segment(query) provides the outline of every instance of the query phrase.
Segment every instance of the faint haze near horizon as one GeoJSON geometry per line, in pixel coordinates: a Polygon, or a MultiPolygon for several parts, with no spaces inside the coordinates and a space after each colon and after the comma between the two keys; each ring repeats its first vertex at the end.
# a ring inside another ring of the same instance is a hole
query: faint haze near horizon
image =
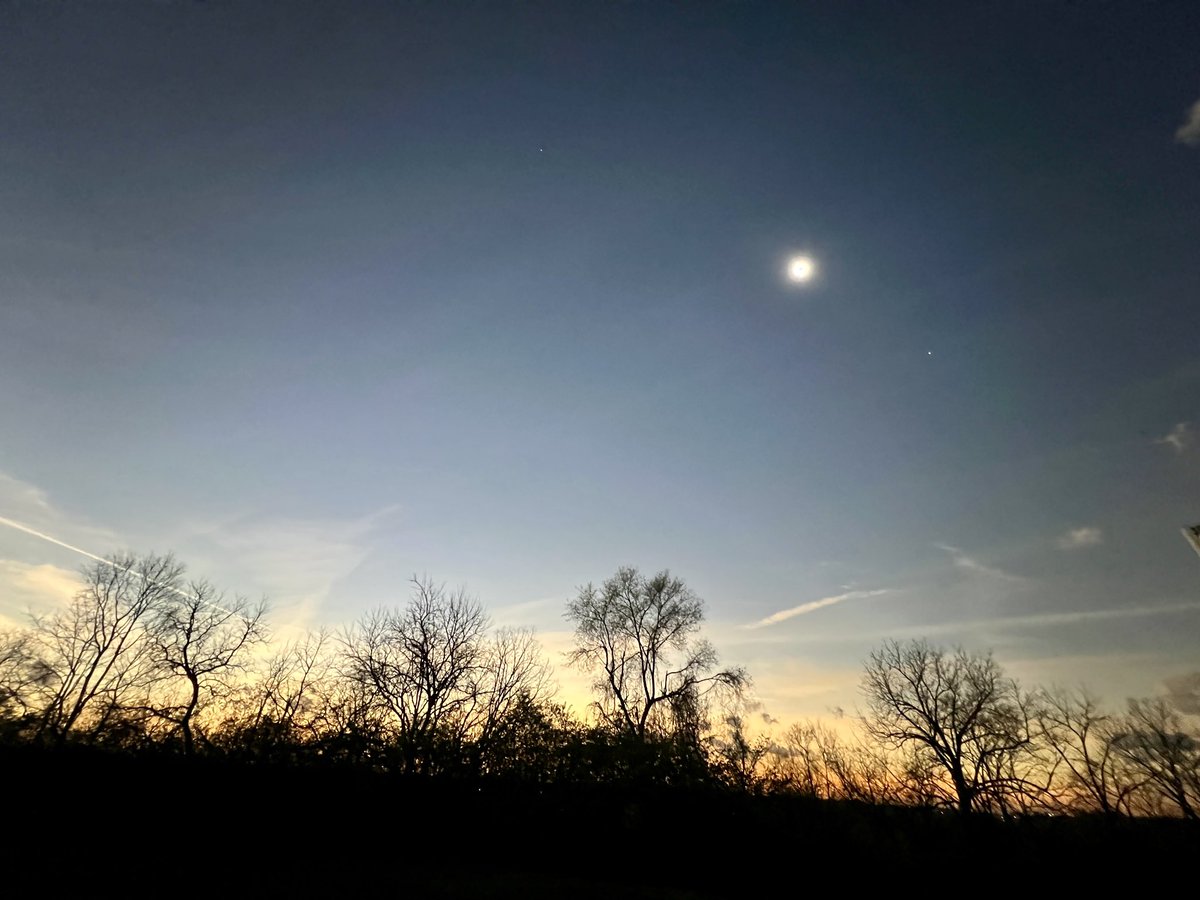
{"type": "MultiPolygon", "coordinates": [[[[782,721],[852,709],[864,658],[882,639],[911,636],[988,651],[1025,684],[1090,684],[1109,704],[1162,691],[1163,680],[1200,669],[1200,566],[1179,531],[1200,521],[1200,323],[1194,293],[1200,278],[1200,150],[1192,139],[1200,88],[1200,7],[1182,3],[947,5],[725,3],[5,3],[0,18],[0,516],[90,553],[169,552],[228,592],[269,597],[281,629],[347,625],[379,604],[405,604],[413,574],[468,589],[500,624],[535,627],[552,655],[569,647],[566,600],[625,565],[677,574],[706,601],[709,634],[725,662],[749,668],[763,712],[782,721]],[[818,275],[801,286],[784,277],[792,256],[811,256],[818,275]]],[[[83,556],[13,527],[0,527],[0,617],[11,623],[68,595],[83,556]]],[[[562,672],[563,690],[579,698],[583,679],[562,672]]]]}

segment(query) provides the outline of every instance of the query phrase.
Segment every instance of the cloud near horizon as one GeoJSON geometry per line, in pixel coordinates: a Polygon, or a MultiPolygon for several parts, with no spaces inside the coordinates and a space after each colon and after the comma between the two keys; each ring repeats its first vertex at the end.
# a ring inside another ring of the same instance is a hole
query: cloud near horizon
{"type": "Polygon", "coordinates": [[[1099,527],[1091,526],[1085,526],[1069,530],[1058,538],[1057,542],[1060,549],[1069,550],[1099,545],[1103,543],[1103,532],[1099,527]]]}
{"type": "Polygon", "coordinates": [[[816,610],[841,603],[847,600],[867,598],[889,593],[891,589],[876,589],[865,591],[852,591],[815,600],[776,612],[756,622],[746,625],[746,629],[755,629],[775,625],[792,618],[810,613],[816,610]]]}
{"type": "Polygon", "coordinates": [[[1200,147],[1200,100],[1197,100],[1189,109],[1182,125],[1176,130],[1175,137],[1177,142],[1194,147],[1200,147]]]}
{"type": "Polygon", "coordinates": [[[41,612],[67,602],[79,591],[83,584],[78,572],[50,564],[30,564],[14,560],[0,559],[0,594],[4,595],[0,606],[0,628],[25,627],[29,624],[28,617],[30,613],[41,612]]]}

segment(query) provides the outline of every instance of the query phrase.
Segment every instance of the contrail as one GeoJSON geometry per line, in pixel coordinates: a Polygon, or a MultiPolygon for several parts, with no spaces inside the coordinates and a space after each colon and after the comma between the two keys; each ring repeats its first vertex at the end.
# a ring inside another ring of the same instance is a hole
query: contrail
{"type": "Polygon", "coordinates": [[[5,525],[90,558],[96,561],[116,567],[112,561],[91,553],[78,547],[69,544],[10,519],[0,516],[0,524],[5,525]]]}
{"type": "Polygon", "coordinates": [[[893,589],[874,589],[849,591],[838,595],[830,596],[776,612],[765,618],[742,627],[749,629],[756,629],[777,624],[797,616],[804,615],[819,609],[853,599],[862,599],[891,593],[893,589]]]}
{"type": "Polygon", "coordinates": [[[188,600],[197,600],[219,611],[242,618],[246,617],[173,586],[152,581],[132,568],[121,566],[113,561],[57,539],[13,520],[0,516],[0,523],[69,550],[116,569],[143,579],[156,586],[164,588],[188,600]]]}

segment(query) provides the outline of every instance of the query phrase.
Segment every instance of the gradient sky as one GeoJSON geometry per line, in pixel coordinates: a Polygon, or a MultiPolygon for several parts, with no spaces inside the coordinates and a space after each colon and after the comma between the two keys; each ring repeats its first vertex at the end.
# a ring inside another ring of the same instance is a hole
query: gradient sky
{"type": "Polygon", "coordinates": [[[707,602],[710,635],[726,663],[748,666],[764,711],[782,721],[852,709],[865,656],[888,637],[989,651],[1026,686],[1086,684],[1110,704],[1159,692],[1164,678],[1200,669],[1200,562],[1179,531],[1200,518],[1200,5],[1194,2],[816,3],[129,2],[0,2],[0,518],[0,613],[12,623],[72,592],[81,555],[12,526],[16,523],[92,553],[169,551],[229,592],[271,598],[277,626],[347,625],[379,604],[405,604],[413,574],[468,588],[501,624],[534,626],[553,657],[568,647],[567,598],[625,565],[678,574],[707,602]],[[782,278],[790,253],[817,259],[818,279],[799,287],[782,278]]]}

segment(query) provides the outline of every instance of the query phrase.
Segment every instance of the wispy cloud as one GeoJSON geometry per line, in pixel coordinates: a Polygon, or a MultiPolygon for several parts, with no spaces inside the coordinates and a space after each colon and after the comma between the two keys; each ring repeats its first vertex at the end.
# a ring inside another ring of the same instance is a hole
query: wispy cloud
{"type": "Polygon", "coordinates": [[[1069,550],[1095,546],[1103,543],[1103,532],[1099,527],[1091,526],[1085,526],[1069,530],[1059,537],[1057,543],[1060,549],[1069,550]]]}
{"type": "Polygon", "coordinates": [[[52,533],[60,539],[77,545],[108,550],[118,544],[117,535],[109,529],[87,524],[77,516],[69,515],[55,505],[46,491],[36,485],[4,472],[0,472],[0,515],[36,531],[52,533]]]}
{"type": "Polygon", "coordinates": [[[391,506],[354,519],[296,518],[253,516],[192,527],[192,535],[211,541],[226,564],[245,573],[250,580],[257,582],[271,602],[273,613],[284,627],[309,628],[337,581],[353,572],[369,555],[378,525],[397,509],[391,506]]]}
{"type": "Polygon", "coordinates": [[[0,499],[6,508],[17,515],[26,516],[31,512],[44,515],[52,514],[53,510],[45,492],[33,485],[0,471],[0,499]]]}
{"type": "Polygon", "coordinates": [[[807,614],[819,609],[835,605],[850,600],[867,598],[889,593],[891,589],[877,589],[864,591],[850,591],[808,602],[776,612],[758,621],[744,627],[754,629],[772,626],[795,617],[807,614]]]}
{"type": "MultiPolygon", "coordinates": [[[[276,626],[306,630],[337,582],[361,565],[373,545],[376,528],[398,508],[390,506],[354,519],[312,519],[248,516],[185,525],[181,532],[166,536],[184,555],[189,571],[197,571],[221,584],[255,584],[270,601],[276,626]]],[[[108,562],[104,555],[125,544],[112,530],[91,526],[57,508],[45,490],[0,471],[0,535],[31,542],[0,554],[0,616],[11,621],[21,615],[18,602],[28,608],[61,602],[66,577],[50,578],[51,571],[67,572],[47,563],[81,557],[99,562],[108,562]],[[53,560],[46,560],[46,551],[55,552],[53,560]]]]}
{"type": "Polygon", "coordinates": [[[936,547],[950,555],[955,567],[977,574],[1013,582],[1023,582],[1027,579],[1020,576],[986,564],[972,557],[959,548],[939,542],[936,547]]]}
{"type": "Polygon", "coordinates": [[[1155,444],[1169,445],[1178,453],[1183,452],[1191,443],[1190,427],[1188,422],[1178,422],[1168,434],[1155,440],[1155,444]]]}
{"type": "Polygon", "coordinates": [[[1175,137],[1178,142],[1189,146],[1200,147],[1200,99],[1187,110],[1184,123],[1176,130],[1175,137]]]}

